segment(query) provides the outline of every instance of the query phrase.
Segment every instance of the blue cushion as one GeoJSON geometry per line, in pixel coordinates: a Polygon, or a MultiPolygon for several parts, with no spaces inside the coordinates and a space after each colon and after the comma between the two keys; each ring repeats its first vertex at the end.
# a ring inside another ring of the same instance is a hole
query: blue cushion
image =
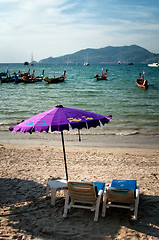
{"type": "Polygon", "coordinates": [[[105,184],[106,183],[100,182],[94,182],[94,185],[96,190],[97,196],[100,190],[104,190],[105,184]]]}
{"type": "Polygon", "coordinates": [[[136,180],[121,180],[113,179],[111,185],[111,187],[118,189],[122,189],[120,190],[124,189],[126,190],[133,189],[135,192],[136,188],[136,180]]]}

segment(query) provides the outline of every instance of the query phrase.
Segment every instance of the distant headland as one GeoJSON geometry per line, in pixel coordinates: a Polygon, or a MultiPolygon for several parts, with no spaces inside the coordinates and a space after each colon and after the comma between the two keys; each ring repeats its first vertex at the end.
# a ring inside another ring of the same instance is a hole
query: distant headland
{"type": "Polygon", "coordinates": [[[40,60],[39,63],[43,63],[62,64],[82,64],[87,60],[90,64],[97,63],[116,63],[119,61],[123,63],[131,63],[129,62],[138,63],[145,63],[158,62],[159,60],[159,54],[153,53],[144,48],[141,47],[137,45],[131,45],[129,46],[124,46],[118,47],[108,46],[103,48],[95,49],[89,48],[78,51],[72,54],[68,54],[63,56],[57,57],[50,57],[40,60]]]}

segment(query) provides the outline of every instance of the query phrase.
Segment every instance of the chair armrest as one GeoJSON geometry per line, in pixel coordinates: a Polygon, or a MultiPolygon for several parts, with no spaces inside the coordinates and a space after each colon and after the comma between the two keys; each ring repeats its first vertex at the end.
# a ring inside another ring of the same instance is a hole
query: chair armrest
{"type": "Polygon", "coordinates": [[[138,197],[140,188],[138,187],[140,186],[137,186],[136,191],[136,197],[138,197]]]}
{"type": "Polygon", "coordinates": [[[138,190],[140,190],[139,186],[137,186],[136,191],[136,200],[137,198],[139,203],[139,197],[140,191],[138,190]]]}
{"type": "Polygon", "coordinates": [[[98,192],[98,196],[101,196],[103,194],[103,190],[101,190],[98,192]]]}

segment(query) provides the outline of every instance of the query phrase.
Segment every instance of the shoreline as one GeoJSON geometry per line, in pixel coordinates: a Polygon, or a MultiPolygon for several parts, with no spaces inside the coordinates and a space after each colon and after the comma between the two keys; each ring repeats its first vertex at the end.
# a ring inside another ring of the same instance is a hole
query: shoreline
{"type": "MultiPolygon", "coordinates": [[[[115,135],[105,135],[95,134],[91,135],[87,134],[80,134],[81,140],[80,142],[78,134],[68,134],[64,132],[64,136],[65,146],[79,147],[102,148],[128,148],[151,149],[159,149],[159,135],[129,135],[125,136],[115,135]]],[[[52,133],[45,133],[47,132],[39,133],[37,132],[32,134],[26,133],[20,133],[22,132],[15,133],[8,131],[0,131],[0,143],[5,144],[23,145],[27,145],[56,146],[61,146],[61,136],[60,132],[52,133]]]]}

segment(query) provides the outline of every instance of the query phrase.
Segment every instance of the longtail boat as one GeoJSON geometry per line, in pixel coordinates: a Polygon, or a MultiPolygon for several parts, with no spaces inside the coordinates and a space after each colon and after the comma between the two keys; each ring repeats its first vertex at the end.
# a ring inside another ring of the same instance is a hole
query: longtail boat
{"type": "Polygon", "coordinates": [[[44,80],[48,83],[59,83],[64,82],[64,81],[66,77],[66,71],[64,71],[64,74],[62,76],[55,78],[55,74],[54,77],[54,78],[45,77],[44,80]]]}
{"type": "Polygon", "coordinates": [[[100,76],[97,74],[95,76],[96,80],[106,80],[108,76],[108,69],[106,69],[106,73],[104,75],[103,72],[103,68],[100,76]]]}
{"type": "Polygon", "coordinates": [[[144,80],[144,76],[142,77],[141,78],[141,74],[140,72],[139,77],[136,81],[137,86],[141,88],[147,89],[149,86],[148,82],[145,78],[144,80]]]}

